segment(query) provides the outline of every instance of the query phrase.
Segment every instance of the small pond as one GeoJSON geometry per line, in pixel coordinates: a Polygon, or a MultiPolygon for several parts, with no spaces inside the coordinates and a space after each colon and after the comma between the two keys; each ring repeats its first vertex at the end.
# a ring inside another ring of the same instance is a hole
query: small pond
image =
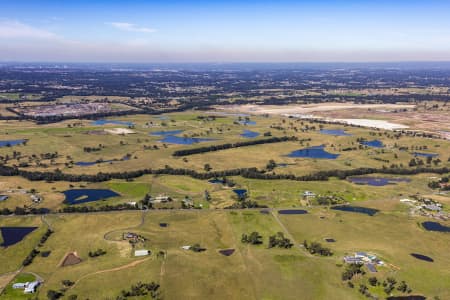
{"type": "Polygon", "coordinates": [[[309,213],[305,210],[299,209],[291,209],[287,210],[278,210],[278,213],[281,214],[294,215],[301,214],[305,214],[309,213]]]}
{"type": "Polygon", "coordinates": [[[353,212],[365,214],[372,216],[376,214],[379,210],[371,208],[361,207],[357,206],[339,205],[337,206],[330,207],[332,208],[330,209],[348,212],[353,212]]]}
{"type": "Polygon", "coordinates": [[[416,152],[411,153],[415,156],[430,157],[432,157],[433,158],[438,156],[440,154],[432,153],[416,152]]]}
{"type": "Polygon", "coordinates": [[[345,132],[345,130],[339,129],[323,129],[319,131],[322,134],[337,136],[351,136],[351,134],[345,132]]]}
{"type": "Polygon", "coordinates": [[[224,250],[219,250],[219,253],[225,256],[228,256],[232,255],[235,251],[235,249],[222,249],[224,250]]]}
{"type": "Polygon", "coordinates": [[[260,134],[260,133],[248,130],[244,130],[242,134],[239,135],[246,138],[255,138],[259,136],[260,134]]]}
{"type": "Polygon", "coordinates": [[[83,203],[96,201],[113,197],[120,196],[119,194],[111,190],[105,189],[73,189],[62,192],[65,196],[64,203],[71,205],[79,204],[83,203]]]}
{"type": "Polygon", "coordinates": [[[371,141],[364,141],[360,142],[360,144],[370,147],[379,148],[383,148],[384,146],[384,145],[381,141],[377,140],[373,140],[371,141]]]}
{"type": "Polygon", "coordinates": [[[0,143],[0,148],[3,147],[7,147],[19,145],[24,143],[28,140],[23,139],[20,139],[16,140],[1,140],[0,143]]]}
{"type": "Polygon", "coordinates": [[[446,232],[450,232],[450,227],[448,226],[443,225],[437,222],[427,221],[426,222],[422,222],[422,225],[426,230],[431,231],[446,232]]]}
{"type": "Polygon", "coordinates": [[[225,182],[223,180],[219,179],[212,179],[207,181],[210,183],[215,184],[224,184],[225,182]]]}
{"type": "Polygon", "coordinates": [[[374,177],[348,177],[347,180],[353,183],[357,184],[361,184],[375,186],[384,186],[390,184],[394,184],[400,182],[408,182],[412,181],[408,178],[394,178],[374,177]]]}
{"type": "Polygon", "coordinates": [[[325,159],[335,159],[340,156],[337,154],[330,153],[324,150],[325,146],[314,146],[312,147],[306,148],[294,151],[289,154],[288,157],[298,158],[306,158],[325,159]]]}
{"type": "Polygon", "coordinates": [[[169,224],[167,223],[159,223],[159,226],[165,228],[169,226],[169,224]]]}
{"type": "Polygon", "coordinates": [[[123,121],[115,120],[106,120],[102,119],[100,120],[96,120],[90,123],[93,125],[99,126],[104,125],[110,125],[108,124],[115,125],[119,125],[132,126],[135,124],[132,122],[123,121]]]}
{"type": "Polygon", "coordinates": [[[247,192],[247,190],[245,189],[234,189],[233,192],[237,195],[239,196],[237,197],[243,197],[247,192]]]}
{"type": "Polygon", "coordinates": [[[159,136],[174,135],[179,134],[183,132],[183,130],[170,130],[166,131],[159,131],[151,132],[150,135],[155,136],[159,136]]]}
{"type": "Polygon", "coordinates": [[[336,240],[332,238],[325,238],[325,241],[329,243],[333,243],[337,241],[336,240]]]}
{"type": "Polygon", "coordinates": [[[99,161],[87,162],[82,161],[78,162],[75,162],[75,165],[80,166],[90,166],[98,164],[105,163],[113,162],[115,160],[103,160],[99,161]]]}
{"type": "Polygon", "coordinates": [[[215,139],[200,138],[180,137],[173,135],[168,135],[158,142],[160,142],[173,144],[188,145],[204,142],[212,141],[215,139]]]}
{"type": "Polygon", "coordinates": [[[0,227],[0,231],[2,235],[3,241],[3,242],[0,246],[3,247],[7,247],[15,244],[21,241],[29,234],[33,231],[39,227],[0,227]]]}
{"type": "Polygon", "coordinates": [[[415,253],[411,253],[410,255],[418,259],[423,260],[429,262],[433,262],[434,260],[432,258],[425,255],[415,253]]]}

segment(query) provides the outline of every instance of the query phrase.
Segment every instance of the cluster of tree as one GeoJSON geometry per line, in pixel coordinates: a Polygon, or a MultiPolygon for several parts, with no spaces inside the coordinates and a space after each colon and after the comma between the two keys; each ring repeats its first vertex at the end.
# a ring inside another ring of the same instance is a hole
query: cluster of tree
{"type": "Polygon", "coordinates": [[[62,280],[61,282],[64,287],[69,287],[73,286],[75,282],[65,279],[67,280],[62,280]]]}
{"type": "Polygon", "coordinates": [[[323,181],[327,180],[331,177],[336,177],[340,179],[345,179],[345,177],[371,174],[375,173],[399,175],[413,175],[423,173],[445,174],[450,172],[450,168],[446,167],[435,168],[422,166],[414,168],[385,167],[381,168],[361,168],[345,170],[335,170],[319,171],[308,175],[296,176],[293,174],[279,174],[271,173],[255,168],[247,168],[233,169],[200,173],[194,170],[179,168],[175,169],[168,166],[162,169],[142,169],[133,171],[106,173],[101,172],[96,174],[73,174],[63,173],[58,169],[52,172],[29,171],[10,166],[0,165],[0,176],[20,176],[29,180],[34,181],[44,180],[48,181],[91,182],[99,182],[108,181],[112,179],[119,179],[128,180],[149,174],[158,175],[183,175],[198,179],[204,180],[227,176],[241,176],[245,178],[268,180],[274,180],[278,179],[300,181],[323,181]]]}
{"type": "Polygon", "coordinates": [[[47,229],[47,230],[41,238],[39,242],[38,246],[42,247],[47,240],[54,232],[53,230],[49,229],[47,229]]]}
{"type": "Polygon", "coordinates": [[[332,256],[333,254],[333,253],[330,248],[324,247],[319,243],[317,242],[311,242],[309,245],[306,240],[304,240],[303,245],[306,250],[310,253],[313,254],[317,254],[323,256],[332,256]]]}
{"type": "Polygon", "coordinates": [[[36,256],[41,252],[35,248],[33,248],[33,249],[30,253],[24,260],[22,263],[23,266],[27,266],[31,264],[36,256]]]}
{"type": "Polygon", "coordinates": [[[100,145],[98,146],[100,147],[83,147],[83,151],[87,153],[96,152],[101,151],[104,146],[100,145]]]}
{"type": "Polygon", "coordinates": [[[236,202],[230,206],[226,207],[226,209],[237,209],[254,208],[267,208],[267,206],[265,205],[260,205],[255,201],[254,201],[246,199],[236,202]]]}
{"type": "Polygon", "coordinates": [[[343,272],[341,276],[343,281],[347,280],[351,280],[355,274],[360,274],[364,275],[365,273],[362,269],[363,264],[348,264],[343,272]]]}
{"type": "MultiPolygon", "coordinates": [[[[22,263],[23,266],[26,266],[31,264],[36,256],[41,252],[35,248],[30,252],[30,253],[24,260],[22,263]]],[[[48,238],[53,232],[52,230],[48,229],[41,238],[40,241],[41,242],[37,245],[40,247],[46,242],[48,238]]]]}
{"type": "Polygon", "coordinates": [[[180,150],[175,151],[172,155],[176,157],[185,156],[202,153],[218,151],[227,149],[243,147],[257,145],[265,144],[276,143],[291,141],[296,141],[299,139],[296,137],[290,137],[284,136],[282,137],[271,137],[271,138],[255,140],[242,142],[232,143],[228,143],[224,144],[207,146],[195,148],[180,150]]]}
{"type": "Polygon", "coordinates": [[[249,234],[242,234],[241,241],[243,243],[251,244],[254,245],[258,245],[263,243],[262,240],[262,236],[257,232],[252,232],[249,234]]]}
{"type": "Polygon", "coordinates": [[[98,249],[94,251],[89,251],[88,255],[92,258],[104,255],[108,252],[104,250],[100,248],[101,249],[98,249]]]}
{"type": "Polygon", "coordinates": [[[86,206],[67,206],[58,211],[60,212],[67,213],[89,213],[93,212],[110,211],[131,210],[136,210],[140,209],[136,206],[124,203],[121,204],[113,205],[107,205],[98,207],[86,206]]]}
{"type": "Polygon", "coordinates": [[[436,181],[430,181],[427,186],[433,189],[440,189],[446,191],[446,190],[450,190],[450,186],[449,182],[450,180],[450,176],[445,176],[436,181]]]}
{"type": "Polygon", "coordinates": [[[50,300],[56,300],[62,298],[64,296],[64,292],[63,291],[59,291],[51,290],[51,289],[47,291],[47,298],[50,300]]]}
{"type": "Polygon", "coordinates": [[[268,248],[278,247],[279,248],[291,248],[293,245],[290,240],[291,239],[286,238],[282,232],[279,232],[274,235],[270,236],[269,239],[268,248]]]}
{"type": "Polygon", "coordinates": [[[320,205],[331,205],[340,204],[344,202],[345,202],[345,200],[342,196],[335,194],[327,194],[325,195],[317,195],[315,198],[315,199],[319,206],[320,205]]]}
{"type": "Polygon", "coordinates": [[[26,215],[30,214],[37,215],[46,214],[50,212],[51,211],[47,208],[33,208],[35,207],[29,208],[17,207],[13,210],[6,208],[0,209],[0,215],[13,215],[11,214],[18,215],[26,215]]]}
{"type": "Polygon", "coordinates": [[[131,286],[130,290],[123,290],[121,291],[121,295],[116,298],[116,300],[124,300],[130,297],[134,297],[147,296],[144,298],[159,299],[161,298],[160,291],[160,286],[159,284],[152,281],[153,282],[147,283],[145,283],[139,282],[131,286]]]}

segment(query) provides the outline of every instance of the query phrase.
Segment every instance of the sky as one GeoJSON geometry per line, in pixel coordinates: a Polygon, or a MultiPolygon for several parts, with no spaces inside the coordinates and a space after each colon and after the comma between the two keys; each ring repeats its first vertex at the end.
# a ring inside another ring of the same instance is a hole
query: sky
{"type": "Polygon", "coordinates": [[[356,1],[352,0],[270,1],[221,0],[199,1],[77,0],[0,0],[0,61],[97,62],[316,62],[374,62],[407,61],[450,61],[450,1],[430,0],[386,0],[356,1]]]}

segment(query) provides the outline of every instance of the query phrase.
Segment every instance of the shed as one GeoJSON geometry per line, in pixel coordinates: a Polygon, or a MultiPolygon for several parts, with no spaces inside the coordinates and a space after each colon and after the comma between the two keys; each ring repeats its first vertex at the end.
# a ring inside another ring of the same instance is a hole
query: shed
{"type": "Polygon", "coordinates": [[[150,254],[150,251],[145,249],[141,250],[135,250],[134,256],[138,257],[141,256],[146,256],[150,254]]]}
{"type": "Polygon", "coordinates": [[[376,273],[377,271],[377,270],[374,264],[370,263],[368,263],[367,266],[368,270],[373,273],[376,273]]]}
{"type": "Polygon", "coordinates": [[[28,284],[28,282],[24,282],[26,283],[16,283],[12,285],[13,289],[24,289],[28,284]]]}
{"type": "Polygon", "coordinates": [[[35,293],[37,288],[40,284],[40,282],[38,281],[34,281],[29,283],[28,283],[24,290],[24,293],[35,293]]]}

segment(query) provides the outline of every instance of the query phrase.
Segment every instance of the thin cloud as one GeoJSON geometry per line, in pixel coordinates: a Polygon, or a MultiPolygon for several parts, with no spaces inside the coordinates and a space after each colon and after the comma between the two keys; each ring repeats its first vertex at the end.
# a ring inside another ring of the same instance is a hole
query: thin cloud
{"type": "Polygon", "coordinates": [[[57,35],[51,32],[22,23],[18,21],[12,20],[0,20],[0,38],[5,39],[21,39],[25,38],[34,39],[53,39],[57,38],[57,35]]]}
{"type": "Polygon", "coordinates": [[[123,31],[135,32],[144,33],[151,33],[156,32],[156,29],[146,27],[142,27],[132,23],[120,22],[110,22],[106,24],[123,31]]]}

